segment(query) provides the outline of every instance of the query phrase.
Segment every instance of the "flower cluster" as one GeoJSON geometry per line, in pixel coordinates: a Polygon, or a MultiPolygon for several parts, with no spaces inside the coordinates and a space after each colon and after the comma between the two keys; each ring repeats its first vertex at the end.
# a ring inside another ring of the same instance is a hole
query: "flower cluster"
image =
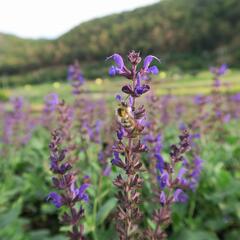
{"type": "Polygon", "coordinates": [[[224,109],[224,105],[223,104],[224,100],[220,90],[221,82],[220,77],[224,75],[227,71],[229,67],[225,64],[223,64],[219,67],[214,67],[210,68],[210,70],[213,75],[213,80],[212,99],[212,110],[213,114],[210,119],[211,123],[210,123],[212,128],[213,127],[217,128],[218,132],[222,132],[223,133],[224,131],[222,127],[222,123],[225,123],[229,121],[231,117],[231,115],[229,114],[227,109],[224,109]],[[217,120],[221,124],[215,124],[217,120]]]}
{"type": "Polygon", "coordinates": [[[80,68],[78,60],[77,62],[76,60],[74,64],[69,66],[67,76],[67,78],[70,82],[73,88],[72,92],[74,95],[78,95],[82,92],[81,87],[84,83],[84,78],[80,68]]]}
{"type": "Polygon", "coordinates": [[[150,90],[150,87],[144,80],[148,74],[152,73],[155,74],[159,72],[156,66],[150,66],[150,65],[154,59],[159,60],[155,57],[151,55],[146,57],[142,67],[139,69],[137,68],[141,61],[140,53],[133,51],[128,54],[128,59],[131,65],[131,69],[128,69],[124,63],[123,59],[120,55],[116,53],[106,59],[113,59],[116,65],[111,67],[109,71],[111,76],[118,75],[123,76],[132,82],[122,87],[122,92],[127,94],[125,100],[119,94],[116,99],[120,102],[116,112],[118,125],[117,134],[117,139],[113,147],[114,157],[112,160],[112,164],[124,170],[126,175],[126,179],[120,173],[113,183],[118,188],[118,192],[117,196],[118,200],[118,205],[116,217],[117,221],[116,227],[120,237],[120,239],[135,239],[139,237],[138,221],[141,219],[141,213],[139,208],[140,200],[140,195],[139,190],[141,189],[143,181],[140,176],[140,172],[142,168],[142,164],[140,160],[140,153],[147,150],[146,146],[141,141],[141,137],[144,127],[145,110],[143,106],[136,106],[136,99],[150,90]]]}
{"type": "Polygon", "coordinates": [[[116,53],[111,56],[107,58],[107,60],[112,59],[113,59],[116,65],[117,66],[111,66],[109,70],[110,77],[111,76],[120,75],[132,80],[134,76],[134,85],[128,84],[127,84],[122,87],[122,91],[127,94],[133,97],[134,98],[139,97],[150,90],[150,86],[147,84],[141,82],[146,78],[147,74],[158,74],[159,70],[158,70],[157,66],[150,66],[150,65],[155,58],[157,61],[161,61],[156,57],[151,55],[147,56],[144,60],[143,66],[138,73],[136,67],[141,61],[141,59],[138,53],[132,52],[131,55],[129,53],[128,59],[131,63],[133,68],[135,68],[130,70],[126,67],[122,58],[119,54],[116,53]]]}
{"type": "Polygon", "coordinates": [[[192,191],[195,191],[199,182],[200,176],[203,166],[203,161],[199,156],[195,156],[192,163],[190,163],[186,162],[185,165],[186,169],[188,170],[186,174],[186,181],[189,187],[192,191]]]}
{"type": "Polygon", "coordinates": [[[74,96],[74,100],[73,107],[76,122],[74,127],[76,127],[78,132],[80,136],[79,147],[84,153],[85,157],[85,161],[88,162],[88,157],[87,150],[89,142],[100,143],[100,132],[102,125],[100,114],[104,114],[105,109],[104,108],[105,104],[102,101],[97,103],[89,100],[83,95],[84,91],[83,91],[82,87],[85,81],[80,69],[79,64],[76,60],[75,63],[69,67],[67,77],[71,84],[73,89],[72,92],[74,96]],[[101,111],[98,117],[96,119],[95,115],[98,115],[97,111],[101,111]]]}
{"type": "Polygon", "coordinates": [[[64,206],[69,210],[65,211],[61,218],[62,223],[68,225],[72,227],[68,234],[71,240],[83,240],[84,238],[83,233],[84,229],[80,222],[84,215],[84,210],[81,204],[78,208],[77,202],[88,202],[88,196],[85,190],[89,187],[89,183],[84,183],[79,187],[77,187],[77,177],[76,173],[73,169],[72,162],[65,159],[67,154],[68,150],[67,148],[60,148],[63,143],[63,132],[59,129],[54,131],[53,130],[51,143],[49,144],[50,152],[50,159],[51,163],[50,165],[50,169],[55,175],[52,179],[53,186],[59,191],[57,192],[52,192],[48,195],[47,200],[51,201],[57,208],[64,206]]]}
{"type": "Polygon", "coordinates": [[[184,190],[188,187],[188,183],[186,177],[187,170],[184,165],[185,159],[183,156],[183,154],[190,150],[190,135],[187,130],[184,130],[182,134],[179,137],[180,141],[178,145],[172,145],[170,153],[170,162],[164,161],[164,160],[160,153],[156,156],[157,160],[156,168],[158,173],[157,180],[159,187],[157,193],[157,198],[160,203],[162,207],[158,210],[155,210],[153,214],[153,219],[156,225],[155,229],[151,229],[149,228],[146,232],[148,239],[166,239],[167,235],[165,231],[166,227],[170,224],[171,220],[171,207],[173,203],[178,202],[186,202],[188,198],[184,190]],[[177,172],[177,164],[181,163],[181,168],[177,172]]]}
{"type": "Polygon", "coordinates": [[[223,64],[219,67],[212,67],[210,68],[210,72],[213,74],[214,78],[214,86],[216,87],[220,87],[221,85],[220,77],[224,75],[227,72],[228,68],[227,64],[223,64]]]}
{"type": "Polygon", "coordinates": [[[147,107],[148,111],[148,117],[145,122],[145,132],[143,138],[143,142],[148,146],[147,159],[145,165],[147,169],[150,174],[150,178],[153,186],[155,186],[156,182],[156,169],[155,167],[160,156],[160,154],[162,147],[162,136],[160,133],[161,125],[159,124],[159,120],[161,116],[160,114],[161,112],[161,104],[159,104],[160,100],[158,96],[156,96],[152,91],[146,98],[147,107]]]}
{"type": "Polygon", "coordinates": [[[2,139],[4,143],[8,145],[11,144],[17,147],[17,148],[23,145],[27,144],[31,137],[35,124],[35,119],[31,118],[30,113],[29,115],[30,110],[22,97],[11,98],[12,111],[8,113],[5,114],[4,119],[4,126],[2,139]]]}
{"type": "Polygon", "coordinates": [[[59,102],[59,98],[57,94],[55,93],[49,93],[44,99],[44,106],[41,118],[42,125],[48,129],[51,130],[53,123],[55,119],[54,120],[55,115],[55,111],[59,102]]]}

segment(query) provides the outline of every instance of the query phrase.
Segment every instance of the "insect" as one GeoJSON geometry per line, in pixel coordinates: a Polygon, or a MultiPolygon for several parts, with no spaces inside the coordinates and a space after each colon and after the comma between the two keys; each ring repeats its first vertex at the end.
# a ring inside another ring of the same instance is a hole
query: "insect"
{"type": "Polygon", "coordinates": [[[132,113],[132,108],[125,102],[121,102],[119,106],[116,111],[117,119],[118,121],[128,133],[132,135],[132,137],[136,137],[142,130],[143,129],[142,126],[140,126],[136,120],[133,111],[132,113]]]}

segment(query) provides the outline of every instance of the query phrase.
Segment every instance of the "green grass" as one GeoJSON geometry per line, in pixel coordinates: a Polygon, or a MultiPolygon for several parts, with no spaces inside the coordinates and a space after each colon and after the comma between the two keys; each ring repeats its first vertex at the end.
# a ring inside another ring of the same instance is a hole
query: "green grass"
{"type": "MultiPolygon", "coordinates": [[[[201,71],[197,75],[183,74],[173,74],[170,72],[162,72],[153,78],[153,86],[152,88],[158,95],[171,93],[175,95],[185,95],[208,94],[211,92],[212,76],[208,71],[201,71]]],[[[59,94],[59,96],[67,101],[72,99],[71,93],[70,95],[71,87],[66,81],[66,83],[60,82],[47,83],[36,85],[28,85],[12,88],[4,88],[0,90],[0,94],[6,98],[13,96],[23,96],[36,106],[42,103],[44,96],[50,93],[55,92],[59,94]]],[[[94,99],[104,98],[108,100],[113,100],[115,94],[118,93],[122,85],[127,81],[117,77],[118,78],[113,78],[103,79],[102,84],[97,84],[95,80],[87,80],[84,88],[86,92],[85,94],[94,99]]],[[[222,86],[221,90],[235,92],[240,91],[240,70],[230,70],[222,79],[223,86],[222,86]]]]}
{"type": "MultiPolygon", "coordinates": [[[[189,192],[189,202],[184,205],[179,204],[173,207],[173,225],[169,239],[188,240],[215,240],[226,239],[237,240],[239,235],[240,204],[239,185],[240,174],[239,167],[240,146],[239,133],[239,119],[233,119],[229,122],[222,125],[222,132],[218,130],[218,122],[207,134],[196,140],[196,144],[201,150],[200,155],[204,162],[199,185],[197,191],[193,193],[189,192]]],[[[27,145],[17,149],[13,145],[3,146],[9,149],[9,155],[3,158],[2,165],[2,182],[0,190],[0,225],[2,229],[0,233],[0,239],[23,240],[34,240],[39,239],[54,240],[67,239],[57,234],[59,225],[56,214],[56,209],[46,201],[46,196],[53,188],[50,182],[51,176],[49,169],[49,151],[48,146],[50,139],[50,133],[39,125],[34,132],[30,141],[27,145]],[[41,223],[35,228],[36,223],[41,223]]],[[[90,143],[87,151],[90,161],[86,164],[83,153],[79,153],[80,160],[77,167],[84,173],[91,176],[91,188],[89,189],[90,203],[85,206],[86,214],[84,221],[87,237],[94,240],[117,239],[112,218],[116,201],[114,197],[115,189],[111,183],[119,172],[114,167],[110,177],[104,177],[100,174],[102,170],[97,157],[98,152],[101,148],[100,144],[90,143]]],[[[203,93],[211,91],[211,75],[207,72],[201,72],[195,76],[187,75],[172,75],[168,72],[165,78],[161,78],[162,74],[154,78],[152,87],[158,94],[166,94],[170,88],[173,93],[179,95],[184,94],[191,95],[197,93],[203,93]]],[[[8,96],[24,96],[36,110],[41,108],[44,96],[52,92],[56,92],[68,102],[72,100],[71,87],[66,83],[55,82],[46,84],[34,85],[27,85],[20,87],[3,89],[2,93],[8,96]]],[[[96,84],[96,81],[88,81],[84,87],[89,98],[99,99],[104,98],[110,101],[114,101],[114,97],[125,81],[119,78],[105,79],[102,84],[96,84]]],[[[178,127],[179,122],[174,118],[174,123],[162,127],[163,143],[162,155],[167,160],[171,144],[176,143],[179,132],[178,127]]],[[[141,207],[145,217],[144,225],[151,224],[151,213],[160,205],[154,205],[148,198],[153,195],[148,175],[143,171],[144,182],[143,199],[147,199],[141,207]]],[[[237,91],[240,84],[238,76],[240,72],[235,70],[223,77],[223,82],[235,84],[231,87],[231,91],[237,91]]],[[[192,120],[195,116],[197,108],[188,109],[189,102],[185,100],[187,117],[192,120]]],[[[108,140],[108,133],[103,131],[101,144],[108,140]]],[[[143,155],[143,162],[148,163],[149,159],[145,159],[143,155]]],[[[106,115],[106,120],[111,116],[106,115]]]]}

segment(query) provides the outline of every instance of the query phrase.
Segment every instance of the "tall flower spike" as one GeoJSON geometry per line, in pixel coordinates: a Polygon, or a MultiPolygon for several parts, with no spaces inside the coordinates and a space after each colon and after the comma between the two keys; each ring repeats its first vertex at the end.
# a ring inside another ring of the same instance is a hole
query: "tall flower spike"
{"type": "Polygon", "coordinates": [[[76,60],[73,65],[71,65],[69,66],[67,74],[67,78],[72,86],[73,90],[72,91],[73,95],[77,96],[77,95],[81,94],[82,90],[81,87],[84,83],[84,78],[80,68],[79,62],[76,60]]]}
{"type": "Polygon", "coordinates": [[[131,65],[131,71],[125,67],[122,57],[118,54],[114,54],[108,58],[115,60],[116,66],[110,67],[110,75],[114,75],[118,74],[131,80],[131,83],[127,84],[122,87],[122,91],[128,96],[125,98],[130,100],[123,101],[119,96],[116,100],[121,101],[116,111],[116,114],[119,128],[116,130],[117,134],[117,139],[113,147],[114,157],[112,161],[112,164],[119,168],[123,169],[125,171],[126,177],[122,177],[121,173],[115,180],[114,184],[118,189],[117,199],[118,197],[118,206],[116,216],[117,221],[116,226],[120,239],[124,240],[127,239],[139,239],[139,234],[138,223],[141,219],[142,214],[141,214],[139,206],[140,202],[140,193],[139,191],[142,186],[143,181],[140,177],[140,174],[142,166],[140,159],[140,153],[146,151],[147,149],[146,145],[141,142],[141,138],[144,127],[143,120],[145,117],[145,111],[144,106],[136,106],[136,98],[141,96],[150,89],[149,85],[142,83],[145,74],[155,72],[148,69],[152,59],[147,60],[146,66],[139,71],[137,70],[138,64],[142,61],[139,52],[131,51],[128,56],[128,59],[131,65]],[[120,152],[123,156],[124,161],[120,157],[120,152]]]}
{"type": "MultiPolygon", "coordinates": [[[[57,189],[57,192],[52,192],[48,195],[47,200],[54,204],[58,208],[65,206],[65,212],[63,213],[61,221],[65,224],[70,226],[71,230],[68,235],[71,240],[84,240],[83,231],[84,230],[83,226],[80,222],[84,214],[84,210],[82,205],[77,205],[78,202],[82,203],[82,201],[88,202],[88,196],[85,190],[89,187],[89,183],[83,183],[78,189],[76,186],[76,180],[77,176],[75,171],[71,170],[73,162],[68,158],[67,159],[67,154],[70,149],[63,149],[62,146],[66,140],[67,136],[61,129],[53,131],[51,141],[49,145],[50,153],[50,169],[55,175],[52,179],[53,186],[57,189]]],[[[84,180],[86,181],[86,177],[84,180]]]]}
{"type": "MultiPolygon", "coordinates": [[[[176,172],[176,166],[180,161],[183,166],[184,159],[183,154],[189,150],[190,146],[190,135],[186,129],[185,129],[179,137],[180,141],[179,144],[171,146],[170,157],[171,159],[169,163],[166,162],[164,165],[164,170],[158,175],[157,179],[159,186],[157,193],[157,198],[161,205],[160,209],[154,211],[153,215],[153,219],[156,225],[155,229],[147,229],[146,233],[148,237],[147,239],[159,239],[164,240],[167,236],[165,230],[171,221],[171,209],[172,205],[176,202],[186,202],[188,198],[186,194],[183,191],[183,187],[187,188],[186,187],[184,176],[186,172],[185,166],[180,169],[177,175],[176,172]]],[[[156,167],[159,168],[158,164],[156,167]]]]}

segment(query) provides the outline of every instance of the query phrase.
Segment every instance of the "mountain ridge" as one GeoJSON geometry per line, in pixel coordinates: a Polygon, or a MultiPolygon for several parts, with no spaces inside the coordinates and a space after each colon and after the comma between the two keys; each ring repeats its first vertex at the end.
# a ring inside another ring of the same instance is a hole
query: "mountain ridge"
{"type": "Polygon", "coordinates": [[[94,19],[80,24],[58,38],[53,40],[28,40],[12,38],[8,36],[8,42],[3,49],[0,43],[0,74],[10,75],[53,66],[68,65],[75,59],[79,59],[87,77],[101,76],[105,58],[114,52],[118,52],[124,55],[130,50],[134,49],[146,54],[154,54],[163,58],[165,63],[163,67],[176,65],[184,69],[196,69],[206,67],[211,64],[214,64],[226,62],[233,66],[240,63],[240,17],[238,13],[240,12],[240,1],[236,0],[181,0],[177,1],[171,0],[163,0],[157,3],[130,11],[94,19]],[[87,64],[97,66],[92,70],[85,70],[87,64]]]}

